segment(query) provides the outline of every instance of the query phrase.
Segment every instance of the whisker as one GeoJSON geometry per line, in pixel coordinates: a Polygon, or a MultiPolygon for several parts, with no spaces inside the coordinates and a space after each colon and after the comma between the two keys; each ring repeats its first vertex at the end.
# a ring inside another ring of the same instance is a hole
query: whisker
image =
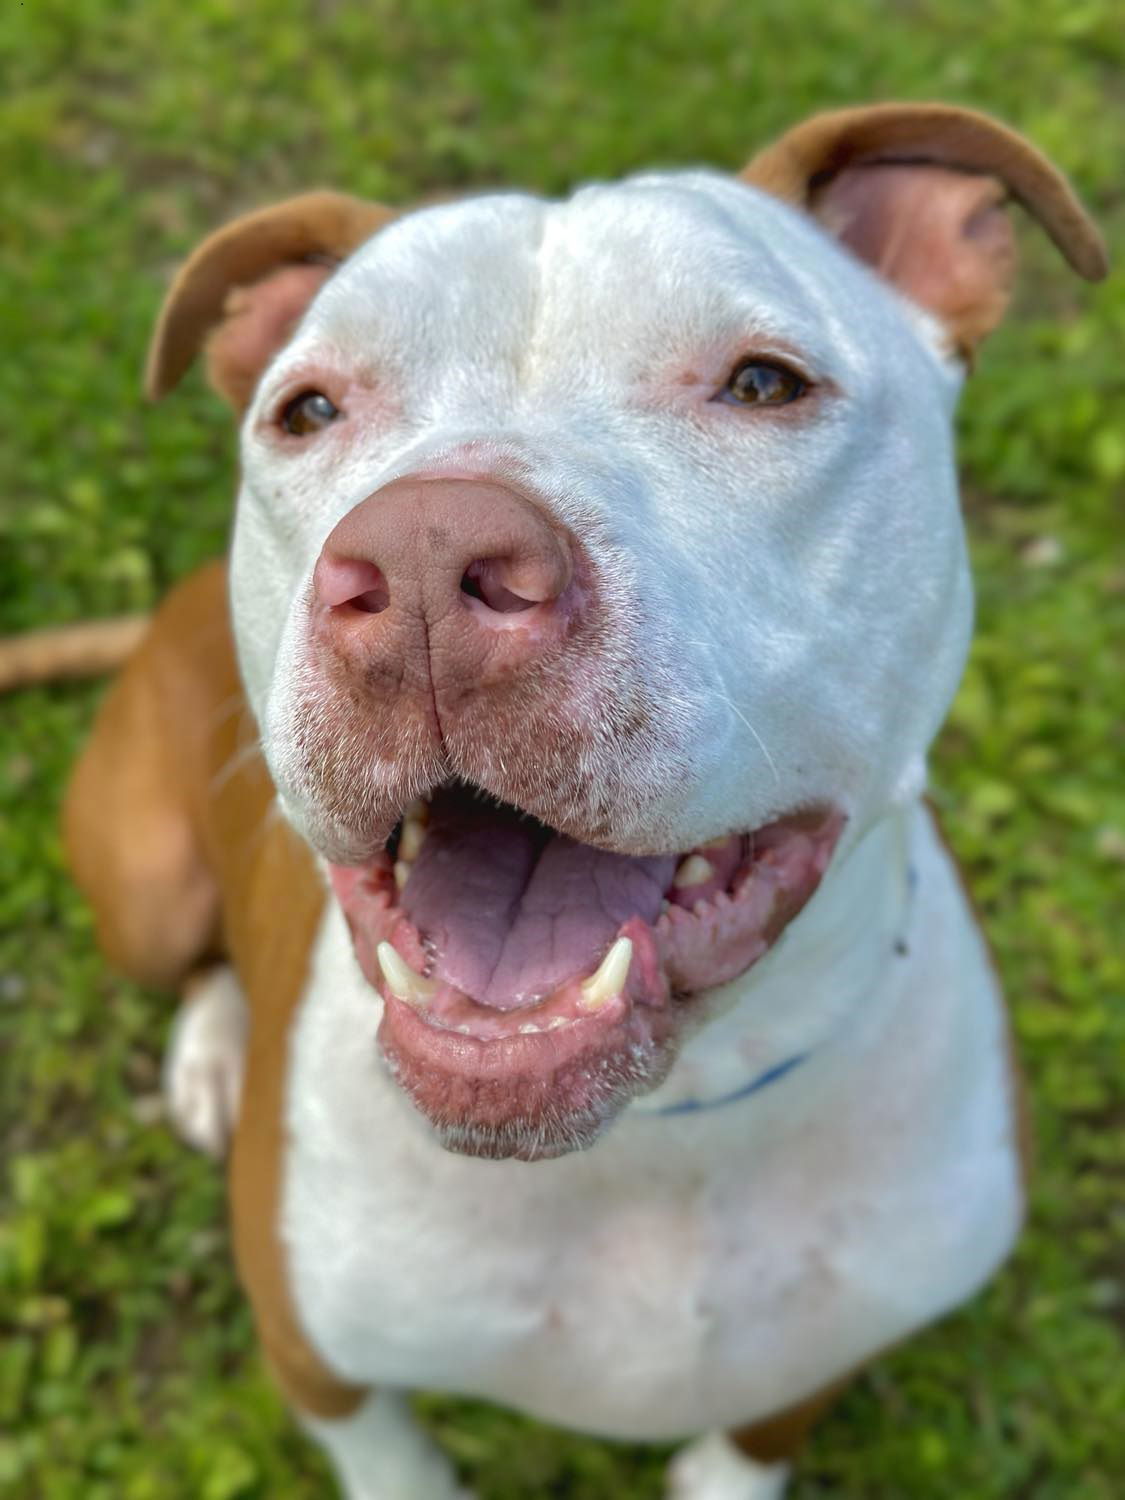
{"type": "Polygon", "coordinates": [[[238,709],[246,707],[246,700],[244,694],[240,691],[236,691],[220,702],[212,711],[208,718],[208,729],[215,730],[232,717],[238,709]]]}
{"type": "Polygon", "coordinates": [[[215,795],[237,774],[261,754],[259,743],[255,740],[247,743],[233,753],[211,778],[209,791],[215,795]]]}
{"type": "MultiPolygon", "coordinates": [[[[769,767],[775,783],[779,785],[781,779],[774,761],[765,743],[758,732],[743,712],[732,700],[716,688],[710,688],[718,700],[726,704],[745,726],[753,737],[769,767]]],[[[711,652],[717,651],[716,643],[700,640],[687,640],[685,644],[699,647],[711,652]]]]}
{"type": "Polygon", "coordinates": [[[745,726],[753,737],[764,757],[774,778],[775,784],[779,785],[781,780],[775,763],[762,738],[746,716],[731,699],[717,690],[713,690],[720,701],[726,704],[745,726]]]}

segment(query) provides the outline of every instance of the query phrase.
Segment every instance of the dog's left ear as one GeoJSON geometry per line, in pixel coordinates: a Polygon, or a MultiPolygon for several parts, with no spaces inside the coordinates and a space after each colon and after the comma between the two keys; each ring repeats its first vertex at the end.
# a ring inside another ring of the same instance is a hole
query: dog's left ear
{"type": "Polygon", "coordinates": [[[1008,301],[1016,267],[1015,243],[1004,205],[1012,197],[1040,222],[1076,273],[1090,280],[1102,279],[1108,269],[1103,240],[1064,177],[1025,139],[983,114],[944,104],[891,104],[823,113],[803,122],[755,156],[741,174],[744,181],[808,210],[857,255],[943,323],[957,352],[968,361],[981,340],[1000,322],[1008,301]]]}

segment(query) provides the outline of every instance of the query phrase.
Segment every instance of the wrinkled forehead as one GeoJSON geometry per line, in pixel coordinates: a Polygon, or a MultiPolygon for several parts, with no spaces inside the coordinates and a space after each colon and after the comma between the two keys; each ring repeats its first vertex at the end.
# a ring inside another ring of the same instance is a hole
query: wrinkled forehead
{"type": "Polygon", "coordinates": [[[454,339],[459,349],[473,345],[494,359],[507,344],[574,349],[616,349],[629,359],[693,354],[701,341],[750,340],[799,349],[831,373],[848,355],[857,304],[880,300],[879,288],[816,225],[785,205],[730,178],[694,173],[648,174],[611,185],[589,185],[561,203],[515,194],[494,195],[415,212],[380,232],[350,259],[317,299],[316,329],[332,338],[376,332],[380,343],[397,333],[454,339]]]}

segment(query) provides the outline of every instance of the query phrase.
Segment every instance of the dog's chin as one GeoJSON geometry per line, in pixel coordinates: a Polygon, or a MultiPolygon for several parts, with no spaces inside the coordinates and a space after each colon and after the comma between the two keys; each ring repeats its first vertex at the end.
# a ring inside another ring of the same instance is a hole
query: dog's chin
{"type": "Polygon", "coordinates": [[[844,818],[832,807],[804,811],[668,855],[629,855],[582,843],[463,783],[448,783],[406,810],[384,849],[361,865],[328,865],[362,972],[384,1001],[378,1043],[393,1077],[451,1151],[483,1157],[541,1160],[588,1147],[631,1099],[656,1087],[668,1074],[684,1032],[704,1016],[706,994],[750,970],[815,892],[838,841],[844,818]]]}

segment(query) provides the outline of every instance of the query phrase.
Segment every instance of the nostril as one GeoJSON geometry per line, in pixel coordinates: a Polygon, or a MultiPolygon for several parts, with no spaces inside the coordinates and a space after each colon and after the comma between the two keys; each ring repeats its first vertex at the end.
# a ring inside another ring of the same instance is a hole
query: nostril
{"type": "Polygon", "coordinates": [[[321,603],[330,608],[348,607],[365,613],[379,613],[390,605],[390,591],[386,577],[375,564],[360,559],[338,558],[322,554],[315,570],[314,586],[321,603]]]}
{"type": "Polygon", "coordinates": [[[461,578],[461,592],[471,598],[479,600],[490,610],[497,613],[515,613],[533,609],[542,599],[527,596],[506,585],[517,580],[508,577],[508,568],[503,562],[485,559],[473,562],[461,578]]]}
{"type": "Polygon", "coordinates": [[[381,580],[378,584],[351,598],[348,602],[350,606],[363,612],[378,613],[388,608],[390,601],[390,594],[385,580],[381,580]]]}

